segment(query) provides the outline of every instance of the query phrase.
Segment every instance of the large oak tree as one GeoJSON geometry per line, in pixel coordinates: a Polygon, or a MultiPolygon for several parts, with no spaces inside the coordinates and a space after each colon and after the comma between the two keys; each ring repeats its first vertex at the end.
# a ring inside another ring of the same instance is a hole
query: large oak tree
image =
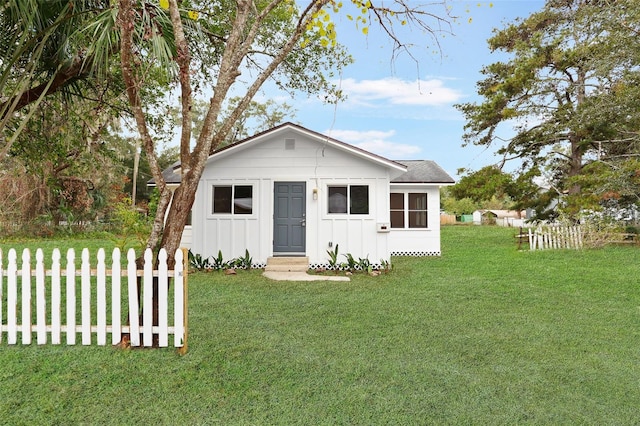
{"type": "Polygon", "coordinates": [[[506,53],[509,59],[493,63],[483,68],[484,79],[476,85],[482,102],[458,105],[467,118],[465,143],[488,146],[498,146],[497,152],[506,160],[522,160],[523,168],[533,174],[542,173],[558,198],[562,199],[568,212],[574,214],[586,205],[583,190],[593,190],[593,186],[584,187],[582,177],[586,166],[594,162],[604,162],[615,169],[621,160],[640,154],[638,126],[639,115],[637,82],[639,75],[639,45],[640,13],[635,0],[548,0],[542,10],[496,31],[488,41],[491,51],[506,53]]]}

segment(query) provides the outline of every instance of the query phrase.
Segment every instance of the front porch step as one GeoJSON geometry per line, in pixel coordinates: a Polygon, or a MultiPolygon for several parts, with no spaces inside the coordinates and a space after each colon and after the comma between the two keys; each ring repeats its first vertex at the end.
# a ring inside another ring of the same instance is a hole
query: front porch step
{"type": "Polygon", "coordinates": [[[293,257],[277,256],[279,257],[269,257],[264,271],[283,272],[306,272],[309,268],[309,258],[305,256],[293,257]]]}

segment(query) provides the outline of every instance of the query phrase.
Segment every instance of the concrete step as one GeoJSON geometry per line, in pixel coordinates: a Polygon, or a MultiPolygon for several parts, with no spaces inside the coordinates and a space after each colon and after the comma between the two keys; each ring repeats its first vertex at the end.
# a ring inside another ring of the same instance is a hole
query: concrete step
{"type": "Polygon", "coordinates": [[[264,271],[283,272],[306,272],[309,268],[309,258],[304,256],[294,257],[282,257],[269,257],[267,260],[267,264],[264,271]]]}

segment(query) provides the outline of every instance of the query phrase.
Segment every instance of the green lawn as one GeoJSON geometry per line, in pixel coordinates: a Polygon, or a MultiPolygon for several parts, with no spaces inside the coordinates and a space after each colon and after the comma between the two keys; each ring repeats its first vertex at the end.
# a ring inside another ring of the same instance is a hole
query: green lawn
{"type": "MultiPolygon", "coordinates": [[[[353,276],[351,282],[272,282],[262,277],[259,271],[241,271],[236,277],[212,273],[190,274],[190,337],[188,354],[180,357],[172,349],[123,351],[105,347],[7,346],[5,337],[0,345],[0,422],[4,424],[68,424],[79,423],[142,424],[307,425],[330,424],[640,424],[640,300],[638,248],[616,247],[589,251],[516,252],[515,229],[456,226],[443,228],[443,255],[439,258],[395,258],[393,272],[379,277],[353,276]]],[[[0,246],[6,254],[7,243],[0,246]]]]}

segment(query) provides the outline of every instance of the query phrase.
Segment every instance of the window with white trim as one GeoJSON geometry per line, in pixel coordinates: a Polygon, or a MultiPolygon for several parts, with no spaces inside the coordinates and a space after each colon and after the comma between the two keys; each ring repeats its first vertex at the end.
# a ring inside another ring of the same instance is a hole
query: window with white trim
{"type": "Polygon", "coordinates": [[[365,215],[369,214],[369,185],[335,185],[333,186],[328,186],[328,214],[340,214],[365,215]]]}
{"type": "Polygon", "coordinates": [[[243,215],[252,214],[253,196],[252,198],[253,189],[253,185],[215,185],[212,190],[212,214],[226,214],[243,215]]]}
{"type": "Polygon", "coordinates": [[[390,193],[390,212],[391,228],[400,229],[404,229],[427,228],[427,193],[402,193],[390,193]]]}

